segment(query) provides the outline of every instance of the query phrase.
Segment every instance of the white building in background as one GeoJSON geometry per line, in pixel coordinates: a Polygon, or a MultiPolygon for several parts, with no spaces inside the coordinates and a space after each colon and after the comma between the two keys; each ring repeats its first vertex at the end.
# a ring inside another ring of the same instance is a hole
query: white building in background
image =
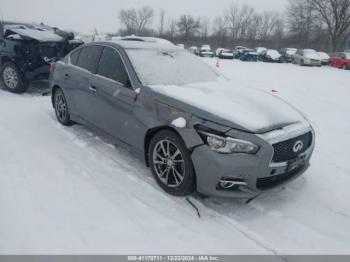
{"type": "Polygon", "coordinates": [[[94,36],[92,35],[77,35],[76,34],[75,39],[83,41],[85,43],[95,42],[94,41],[94,36]]]}
{"type": "Polygon", "coordinates": [[[100,34],[102,35],[96,35],[94,36],[94,40],[95,42],[102,41],[107,41],[108,40],[108,36],[104,34],[100,34]]]}

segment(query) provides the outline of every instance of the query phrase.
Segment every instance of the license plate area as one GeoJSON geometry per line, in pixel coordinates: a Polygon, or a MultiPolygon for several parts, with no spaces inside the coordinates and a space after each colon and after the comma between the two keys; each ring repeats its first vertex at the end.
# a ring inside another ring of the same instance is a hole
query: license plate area
{"type": "Polygon", "coordinates": [[[287,168],[287,173],[299,168],[305,165],[306,163],[306,161],[305,156],[301,156],[297,158],[292,160],[288,161],[287,168]]]}

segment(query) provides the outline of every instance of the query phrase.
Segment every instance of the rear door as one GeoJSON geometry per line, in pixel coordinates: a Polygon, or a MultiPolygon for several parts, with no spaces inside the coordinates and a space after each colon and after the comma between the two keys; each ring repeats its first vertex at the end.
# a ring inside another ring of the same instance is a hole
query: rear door
{"type": "Polygon", "coordinates": [[[94,123],[110,135],[122,141],[128,145],[132,145],[133,138],[132,136],[134,128],[138,125],[133,115],[135,104],[135,93],[131,86],[129,76],[121,54],[115,49],[111,47],[105,47],[103,51],[97,67],[96,75],[93,80],[92,84],[96,90],[95,96],[96,102],[99,106],[94,108],[94,123]]]}

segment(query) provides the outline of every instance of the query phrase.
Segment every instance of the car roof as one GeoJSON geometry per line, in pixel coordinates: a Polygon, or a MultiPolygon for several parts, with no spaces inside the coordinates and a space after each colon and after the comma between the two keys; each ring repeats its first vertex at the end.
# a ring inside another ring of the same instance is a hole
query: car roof
{"type": "Polygon", "coordinates": [[[156,49],[177,50],[183,50],[169,41],[164,39],[151,37],[127,36],[127,37],[123,37],[115,38],[111,41],[105,42],[95,42],[95,44],[107,44],[111,46],[113,46],[117,45],[125,49],[156,49]]]}

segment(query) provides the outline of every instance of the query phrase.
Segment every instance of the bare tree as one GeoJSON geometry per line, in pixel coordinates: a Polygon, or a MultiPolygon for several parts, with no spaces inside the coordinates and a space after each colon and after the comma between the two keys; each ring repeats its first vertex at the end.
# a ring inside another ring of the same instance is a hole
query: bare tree
{"type": "Polygon", "coordinates": [[[147,32],[147,28],[151,23],[154,17],[154,11],[151,7],[147,6],[145,6],[138,9],[133,9],[135,8],[124,10],[120,10],[119,15],[119,19],[124,26],[125,26],[126,32],[128,34],[135,34],[142,35],[146,33],[147,32]]]}
{"type": "Polygon", "coordinates": [[[159,21],[159,25],[158,32],[159,36],[163,36],[165,32],[166,13],[164,9],[162,9],[160,10],[159,21]]]}
{"type": "Polygon", "coordinates": [[[189,38],[194,36],[199,30],[201,26],[200,19],[196,19],[191,15],[182,15],[178,21],[177,23],[177,27],[179,32],[183,37],[186,41],[190,39],[189,38]]]}
{"type": "Polygon", "coordinates": [[[239,7],[237,4],[233,3],[225,10],[225,14],[224,16],[228,27],[231,32],[231,36],[233,40],[237,38],[238,32],[238,27],[237,23],[238,19],[239,7]]]}
{"type": "Polygon", "coordinates": [[[209,36],[209,29],[210,19],[207,17],[203,17],[201,20],[201,27],[200,25],[201,36],[202,38],[207,39],[209,36]]]}
{"type": "Polygon", "coordinates": [[[213,36],[216,40],[220,46],[223,46],[225,43],[227,39],[227,32],[226,23],[225,19],[221,16],[219,16],[213,20],[213,36]]]}
{"type": "Polygon", "coordinates": [[[331,51],[337,50],[339,47],[341,42],[345,41],[350,29],[350,0],[305,0],[312,8],[318,12],[322,21],[326,24],[330,40],[330,45],[331,51]]]}
{"type": "Polygon", "coordinates": [[[292,36],[296,38],[299,43],[304,46],[308,46],[316,30],[316,28],[319,22],[315,13],[313,9],[305,0],[289,0],[289,5],[287,9],[287,19],[289,28],[289,32],[292,36]]]}
{"type": "Polygon", "coordinates": [[[260,37],[260,39],[265,40],[267,40],[271,38],[276,28],[278,19],[278,13],[269,11],[264,11],[261,17],[260,37]]]}
{"type": "Polygon", "coordinates": [[[134,9],[123,10],[125,9],[119,11],[119,19],[120,21],[125,27],[126,34],[136,34],[138,22],[138,18],[137,11],[134,9]]]}
{"type": "Polygon", "coordinates": [[[246,35],[248,40],[254,40],[258,39],[260,31],[261,23],[262,23],[262,19],[260,14],[255,13],[254,16],[253,16],[250,24],[246,31],[246,35]]]}
{"type": "Polygon", "coordinates": [[[243,5],[243,6],[240,11],[238,17],[238,27],[239,33],[238,37],[241,39],[243,39],[247,38],[247,32],[253,21],[254,15],[255,15],[255,11],[254,8],[250,7],[247,5],[243,5]]]}
{"type": "Polygon", "coordinates": [[[154,17],[154,11],[151,7],[147,6],[145,6],[138,10],[138,11],[139,22],[138,29],[139,34],[143,32],[144,32],[147,27],[152,21],[154,17]]]}
{"type": "Polygon", "coordinates": [[[175,19],[171,18],[168,21],[167,29],[166,34],[169,38],[173,39],[175,37],[177,29],[177,21],[175,19]]]}

